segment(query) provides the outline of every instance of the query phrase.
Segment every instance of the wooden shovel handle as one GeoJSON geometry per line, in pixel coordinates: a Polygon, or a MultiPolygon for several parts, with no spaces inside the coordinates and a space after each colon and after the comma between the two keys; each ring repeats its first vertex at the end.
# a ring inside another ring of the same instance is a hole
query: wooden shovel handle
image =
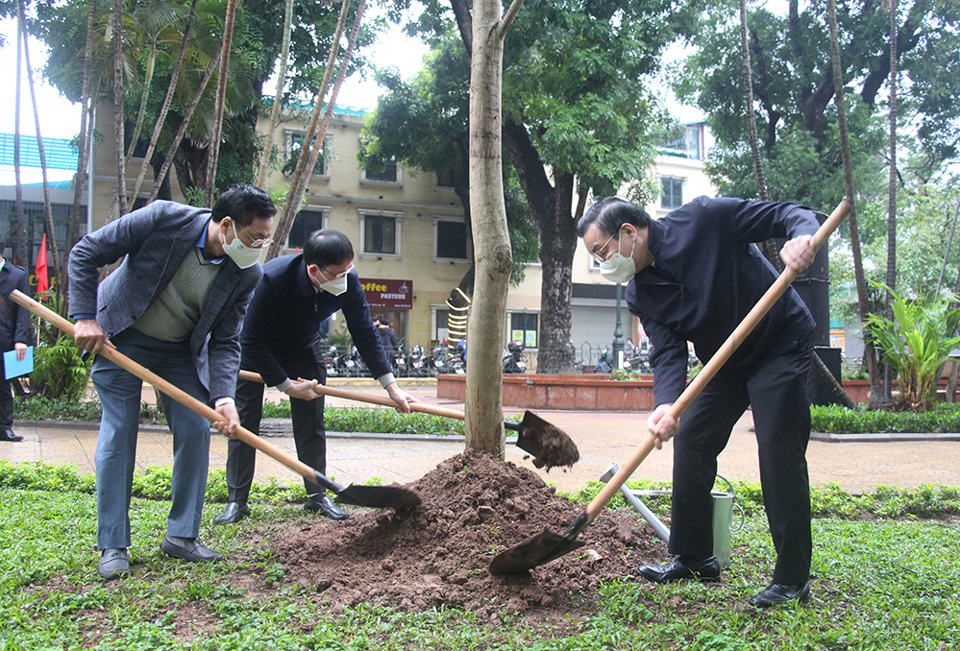
{"type": "MultiPolygon", "coordinates": [[[[318,384],[314,389],[317,394],[373,404],[395,408],[399,406],[388,396],[368,394],[360,392],[334,388],[318,384]]],[[[464,420],[465,416],[464,412],[456,410],[418,402],[409,402],[412,411],[435,415],[453,419],[464,420]]],[[[250,371],[240,370],[239,375],[240,379],[261,383],[265,382],[260,374],[250,371]]]]}
{"type": "MultiPolygon", "coordinates": [[[[800,273],[788,267],[781,274],[682,393],[665,415],[678,419],[704,387],[726,362],[797,277],[800,273]]],[[[591,521],[598,514],[656,446],[656,437],[650,434],[627,461],[587,507],[586,512],[591,521]]],[[[852,206],[845,198],[821,226],[813,237],[814,250],[818,251],[851,210],[852,206]]]]}
{"type": "MultiPolygon", "coordinates": [[[[180,389],[113,348],[104,347],[99,353],[119,366],[210,421],[219,421],[224,418],[211,407],[180,389]]],[[[319,485],[316,471],[299,460],[268,443],[245,428],[239,427],[236,433],[236,438],[257,449],[296,472],[315,485],[319,485]]],[[[73,338],[74,332],[73,323],[15,289],[10,296],[12,300],[55,326],[73,338]]]]}

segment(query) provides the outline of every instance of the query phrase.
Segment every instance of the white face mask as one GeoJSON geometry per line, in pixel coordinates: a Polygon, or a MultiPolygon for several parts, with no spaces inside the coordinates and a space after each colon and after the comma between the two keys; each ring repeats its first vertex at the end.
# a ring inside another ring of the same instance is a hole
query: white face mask
{"type": "Polygon", "coordinates": [[[320,283],[319,288],[335,296],[338,296],[344,293],[347,289],[347,277],[346,276],[326,282],[320,283]]]}
{"type": "Polygon", "coordinates": [[[346,274],[328,281],[323,280],[324,276],[322,271],[317,266],[317,276],[308,273],[310,279],[314,286],[334,296],[338,296],[344,293],[347,289],[348,277],[346,274]]]}
{"type": "Polygon", "coordinates": [[[261,249],[249,247],[242,242],[238,234],[235,223],[231,220],[234,231],[234,238],[232,242],[227,245],[225,235],[222,235],[222,245],[226,253],[242,270],[253,266],[260,260],[261,249]]]}
{"type": "Polygon", "coordinates": [[[621,239],[618,240],[618,250],[607,259],[600,262],[599,267],[601,275],[606,279],[612,282],[619,283],[628,283],[636,274],[636,264],[632,258],[636,242],[634,240],[629,257],[623,256],[619,251],[621,239]]]}

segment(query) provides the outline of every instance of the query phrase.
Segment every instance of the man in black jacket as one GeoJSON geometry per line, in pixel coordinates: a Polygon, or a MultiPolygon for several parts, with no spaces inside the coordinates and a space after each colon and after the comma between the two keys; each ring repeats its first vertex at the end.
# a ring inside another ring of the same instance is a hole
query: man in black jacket
{"type": "MultiPolygon", "coordinates": [[[[10,295],[15,289],[26,295],[30,293],[27,272],[21,267],[13,264],[1,256],[6,245],[0,237],[0,299],[3,303],[0,313],[0,352],[16,350],[18,361],[23,361],[26,353],[29,336],[29,311],[10,300],[10,295]]],[[[5,376],[2,358],[0,358],[0,441],[21,442],[23,437],[14,433],[12,429],[13,417],[13,401],[10,382],[5,376]]]]}
{"type": "Polygon", "coordinates": [[[813,319],[793,288],[784,294],[678,420],[664,416],[686,383],[687,341],[693,342],[699,360],[708,361],[777,277],[775,270],[752,243],[775,237],[789,238],[780,255],[786,265],[802,272],[813,260],[812,236],[819,226],[814,211],[792,204],[700,197],[655,222],[639,207],[622,199],[610,197],[598,200],[579,221],[578,234],[608,280],[627,283],[626,302],[632,314],[639,317],[653,347],[655,409],[647,421],[648,430],[658,438],[658,447],[675,435],[674,452],[672,526],[668,550],[678,558],[668,565],[642,565],[637,571],[648,581],[662,583],[695,577],[705,581],[719,580],[721,567],[713,553],[711,491],[717,471],[717,459],[739,417],[752,405],[765,507],[777,557],[772,583],[750,601],[759,608],[808,598],[811,555],[809,484],[805,454],[811,424],[805,386],[812,348],[813,319]]]}
{"type": "MultiPolygon", "coordinates": [[[[326,443],[324,423],[324,400],[313,389],[326,381],[319,335],[320,324],[338,310],[342,311],[354,342],[368,367],[402,412],[410,412],[409,402],[417,400],[397,387],[378,333],[372,322],[364,293],[353,265],[354,251],[349,239],[338,231],[323,229],[311,234],[301,254],[276,258],[264,264],[264,276],[253,296],[241,332],[241,368],[259,373],[267,386],[275,387],[290,396],[294,437],[299,460],[326,475],[326,443]]],[[[218,524],[235,523],[250,513],[247,501],[255,470],[255,449],[236,439],[228,443],[227,478],[229,490],[227,507],[213,521],[218,524]]],[[[239,380],[236,395],[241,425],[252,432],[258,433],[262,416],[264,383],[239,380]]],[[[315,484],[304,481],[309,498],[304,507],[335,520],[347,519],[348,513],[338,508],[315,484]]]]}

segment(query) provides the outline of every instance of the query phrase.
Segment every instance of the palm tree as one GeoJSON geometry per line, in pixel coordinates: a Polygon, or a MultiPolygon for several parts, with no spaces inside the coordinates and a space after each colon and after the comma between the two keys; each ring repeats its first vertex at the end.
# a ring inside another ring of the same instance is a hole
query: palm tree
{"type": "MultiPolygon", "coordinates": [[[[54,227],[49,185],[47,174],[46,160],[40,125],[38,106],[36,98],[35,88],[29,54],[29,44],[26,26],[26,14],[23,0],[17,0],[19,30],[18,28],[18,38],[22,39],[24,60],[27,74],[28,86],[31,96],[35,125],[37,143],[41,169],[44,201],[46,230],[50,235],[53,264],[55,269],[59,269],[59,256],[54,227]]],[[[29,260],[24,259],[25,267],[29,265],[29,260]]]]}
{"type": "MultiPolygon", "coordinates": [[[[180,49],[171,76],[166,95],[155,125],[131,196],[135,200],[138,195],[162,131],[171,104],[173,99],[186,53],[192,27],[196,14],[197,0],[193,1],[180,41],[180,49]]],[[[148,74],[144,86],[143,97],[141,103],[141,115],[145,110],[146,98],[148,94],[151,77],[153,50],[151,50],[151,61],[148,65],[148,74]]],[[[136,131],[130,145],[131,154],[136,144],[137,135],[136,131]]],[[[162,180],[155,183],[155,187],[159,188],[162,180]]]]}
{"type": "Polygon", "coordinates": [[[236,0],[228,0],[224,25],[223,42],[224,46],[220,58],[220,69],[214,109],[214,120],[209,145],[207,165],[205,196],[205,206],[212,208],[216,194],[216,173],[219,154],[223,117],[226,100],[226,90],[232,41],[236,15],[236,0]]]}
{"type": "Polygon", "coordinates": [[[257,186],[262,188],[265,184],[274,141],[274,135],[279,119],[288,62],[292,27],[293,5],[293,0],[286,0],[285,5],[284,27],[279,69],[276,89],[272,107],[269,126],[261,155],[257,177],[257,186]]]}
{"type": "Polygon", "coordinates": [[[876,406],[882,398],[879,371],[875,348],[872,337],[865,326],[868,321],[867,307],[868,303],[866,283],[863,271],[862,257],[857,223],[855,198],[850,147],[844,99],[844,93],[835,0],[827,0],[828,18],[830,33],[834,88],[834,99],[838,114],[838,125],[843,163],[846,197],[851,206],[848,218],[856,283],[860,321],[864,339],[864,358],[866,362],[871,383],[870,406],[876,406]]]}
{"type": "Polygon", "coordinates": [[[124,144],[123,76],[122,17],[122,0],[114,0],[112,31],[114,75],[114,109],[115,142],[117,170],[117,183],[114,206],[108,215],[108,219],[112,219],[114,215],[122,215],[126,213],[125,160],[123,148],[124,144]]]}
{"type": "MultiPolygon", "coordinates": [[[[890,17],[890,78],[889,135],[890,158],[888,204],[887,237],[888,245],[886,279],[885,305],[888,318],[892,318],[893,314],[891,302],[893,292],[896,288],[896,233],[897,211],[896,205],[897,191],[897,155],[896,151],[897,141],[897,82],[898,78],[897,57],[897,41],[898,35],[897,14],[898,4],[897,0],[889,0],[888,10],[890,17]]],[[[889,363],[884,363],[884,398],[886,402],[892,402],[891,368],[889,363]]]]}
{"type": "MultiPolygon", "coordinates": [[[[282,214],[275,228],[274,239],[267,252],[266,259],[269,260],[278,256],[289,233],[303,197],[317,157],[312,155],[312,148],[303,145],[300,150],[300,154],[282,214]]],[[[342,0],[341,11],[332,41],[321,85],[314,102],[313,111],[304,136],[304,143],[311,143],[315,139],[321,143],[325,137],[326,127],[329,120],[325,120],[322,128],[317,129],[323,104],[336,62],[340,40],[349,10],[351,0],[342,0]]],[[[357,31],[365,0],[361,0],[361,5],[358,12],[351,35],[357,31]]],[[[332,111],[336,99],[332,96],[328,104],[328,110],[332,111]]],[[[345,71],[349,63],[348,59],[341,68],[345,71]]],[[[349,50],[352,51],[353,42],[349,42],[349,50]]]]}

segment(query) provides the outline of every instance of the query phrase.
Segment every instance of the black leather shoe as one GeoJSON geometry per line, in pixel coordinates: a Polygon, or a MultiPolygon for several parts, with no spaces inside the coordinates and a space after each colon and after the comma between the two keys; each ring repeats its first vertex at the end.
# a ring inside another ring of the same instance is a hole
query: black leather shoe
{"type": "Polygon", "coordinates": [[[223,560],[223,555],[208,548],[199,543],[196,539],[177,537],[166,535],[160,546],[161,551],[169,556],[196,563],[215,561],[223,560]]]}
{"type": "Polygon", "coordinates": [[[704,560],[689,564],[684,564],[679,560],[663,565],[641,565],[637,571],[642,577],[651,582],[659,584],[694,578],[707,582],[714,582],[719,580],[721,571],[717,557],[712,556],[704,560]]]}
{"type": "Polygon", "coordinates": [[[809,583],[799,584],[800,585],[778,584],[771,584],[760,593],[754,596],[750,599],[750,603],[759,608],[763,608],[785,604],[791,601],[803,602],[809,599],[810,594],[809,583]]]}
{"type": "Polygon", "coordinates": [[[4,430],[0,436],[0,440],[3,440],[13,442],[22,441],[23,437],[14,433],[12,429],[4,430]]]}
{"type": "Polygon", "coordinates": [[[129,557],[126,549],[116,548],[107,548],[102,551],[101,558],[98,563],[97,570],[101,577],[109,581],[122,578],[129,574],[130,570],[129,565],[129,557]]]}
{"type": "Polygon", "coordinates": [[[233,502],[229,502],[223,511],[213,519],[213,523],[218,524],[231,524],[239,522],[243,518],[251,514],[251,509],[245,503],[233,502]]]}
{"type": "Polygon", "coordinates": [[[335,505],[327,496],[317,499],[318,496],[314,495],[309,497],[304,506],[308,511],[319,512],[324,516],[333,520],[344,520],[348,518],[350,514],[335,505]]]}

